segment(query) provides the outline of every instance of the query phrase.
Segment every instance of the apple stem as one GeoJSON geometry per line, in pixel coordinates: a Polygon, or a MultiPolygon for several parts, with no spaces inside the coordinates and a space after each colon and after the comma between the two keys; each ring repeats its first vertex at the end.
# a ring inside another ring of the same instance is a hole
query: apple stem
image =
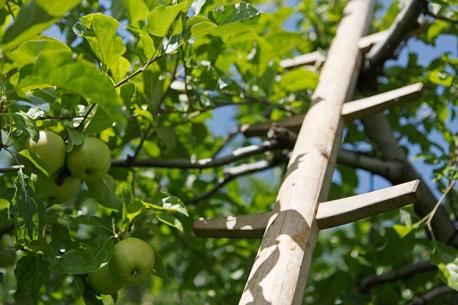
{"type": "Polygon", "coordinates": [[[140,273],[137,269],[133,269],[131,274],[132,274],[133,277],[135,277],[140,273]]]}

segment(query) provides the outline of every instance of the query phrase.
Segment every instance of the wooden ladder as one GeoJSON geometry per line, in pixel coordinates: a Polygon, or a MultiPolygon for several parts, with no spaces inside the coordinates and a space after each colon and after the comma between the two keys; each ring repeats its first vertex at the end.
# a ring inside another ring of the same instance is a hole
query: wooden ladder
{"type": "MultiPolygon", "coordinates": [[[[330,187],[332,175],[339,150],[343,123],[387,108],[421,94],[423,84],[416,84],[367,98],[346,103],[352,95],[362,61],[364,48],[369,48],[363,37],[369,25],[375,0],[350,0],[344,11],[344,16],[338,28],[327,55],[317,87],[312,97],[311,107],[305,115],[293,117],[278,124],[298,133],[284,179],[279,190],[273,211],[259,214],[223,217],[214,219],[200,219],[193,224],[196,235],[206,237],[263,238],[240,300],[240,305],[281,305],[302,304],[313,252],[319,230],[337,226],[412,203],[416,200],[420,182],[417,180],[368,193],[331,201],[326,201],[330,187]]],[[[299,61],[305,62],[319,58],[319,53],[313,54],[302,58],[284,61],[283,65],[286,69],[299,61]]],[[[270,127],[265,124],[245,128],[244,133],[253,135],[264,132],[270,127]]],[[[381,32],[378,36],[387,35],[381,32]]]]}

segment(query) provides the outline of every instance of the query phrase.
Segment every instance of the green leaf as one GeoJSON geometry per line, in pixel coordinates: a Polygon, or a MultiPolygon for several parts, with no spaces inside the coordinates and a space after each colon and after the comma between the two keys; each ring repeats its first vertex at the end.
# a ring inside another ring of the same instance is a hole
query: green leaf
{"type": "Polygon", "coordinates": [[[22,44],[15,50],[8,54],[8,57],[15,62],[18,67],[22,67],[28,64],[33,63],[37,60],[40,54],[51,51],[65,51],[70,52],[71,50],[66,44],[58,40],[45,36],[41,36],[34,39],[26,41],[22,44]]]}
{"type": "Polygon", "coordinates": [[[259,13],[256,8],[248,3],[244,2],[239,2],[241,3],[229,4],[225,5],[209,13],[209,19],[218,25],[223,25],[238,22],[255,17],[259,16],[259,13]]]}
{"type": "Polygon", "coordinates": [[[44,283],[48,278],[50,272],[49,271],[48,264],[41,255],[32,254],[23,257],[18,261],[14,272],[17,283],[17,289],[15,295],[15,300],[17,304],[26,304],[33,305],[38,303],[39,290],[44,283]]]}
{"type": "Polygon", "coordinates": [[[212,32],[210,31],[218,26],[214,23],[210,21],[204,21],[206,22],[201,22],[196,24],[192,26],[191,31],[191,35],[193,36],[197,36],[206,34],[210,32],[212,32]]]}
{"type": "Polygon", "coordinates": [[[80,248],[70,250],[60,257],[51,257],[50,259],[52,270],[66,274],[83,274],[91,272],[99,268],[101,264],[108,262],[112,255],[114,247],[113,239],[99,236],[87,244],[83,244],[80,248]]]}
{"type": "Polygon", "coordinates": [[[250,31],[255,29],[259,18],[259,12],[251,4],[242,1],[241,3],[229,4],[223,6],[209,13],[209,19],[218,26],[208,32],[211,34],[221,36],[230,36],[242,32],[250,31]]]}
{"type": "Polygon", "coordinates": [[[15,191],[11,211],[15,218],[16,225],[15,228],[16,233],[21,239],[36,240],[42,237],[46,216],[46,211],[42,199],[37,194],[34,189],[32,180],[20,171],[14,183],[15,191]]]}
{"type": "Polygon", "coordinates": [[[453,81],[453,77],[445,72],[443,71],[437,70],[435,70],[429,73],[429,80],[434,83],[440,85],[447,87],[451,86],[453,81]]]}
{"type": "Polygon", "coordinates": [[[154,270],[153,268],[152,274],[166,280],[168,279],[168,276],[166,270],[165,265],[161,256],[159,256],[156,252],[155,255],[155,259],[154,270]]]}
{"type": "Polygon", "coordinates": [[[176,135],[175,130],[174,128],[164,127],[166,126],[160,126],[157,130],[157,136],[165,143],[167,148],[167,152],[171,152],[175,150],[177,143],[176,135]]]}
{"type": "Polygon", "coordinates": [[[91,196],[99,203],[104,206],[113,209],[121,209],[122,205],[119,199],[115,196],[116,186],[116,182],[110,175],[106,174],[100,178],[88,180],[87,179],[86,184],[91,196]]]}
{"type": "Polygon", "coordinates": [[[123,5],[127,13],[127,15],[130,21],[130,24],[135,26],[139,26],[141,21],[145,20],[147,18],[149,11],[148,7],[143,0],[123,0],[123,5]]]}
{"type": "Polygon", "coordinates": [[[12,25],[7,29],[3,38],[1,48],[5,49],[13,48],[21,43],[45,30],[63,16],[80,2],[82,0],[68,0],[64,1],[48,0],[34,0],[23,6],[21,8],[12,25]]]}
{"type": "Polygon", "coordinates": [[[71,152],[74,148],[74,146],[79,146],[83,144],[85,137],[82,133],[74,129],[68,129],[68,139],[66,147],[66,151],[67,153],[71,152]]]}
{"type": "Polygon", "coordinates": [[[73,28],[75,34],[86,39],[88,42],[92,50],[102,63],[111,70],[114,66],[118,64],[119,58],[125,53],[126,48],[120,36],[118,36],[116,32],[119,26],[119,22],[111,16],[107,16],[100,13],[93,13],[80,18],[73,28]]]}
{"type": "Polygon", "coordinates": [[[175,5],[167,6],[161,5],[157,7],[151,11],[147,18],[147,24],[144,29],[146,31],[155,36],[162,37],[166,36],[170,28],[179,15],[183,10],[185,6],[185,1],[175,5]]]}
{"type": "Polygon", "coordinates": [[[184,231],[183,226],[180,220],[170,215],[163,215],[159,217],[158,216],[158,220],[167,225],[175,228],[179,231],[183,233],[184,231]]]}
{"type": "Polygon", "coordinates": [[[444,279],[445,283],[450,287],[458,291],[458,250],[449,246],[442,244],[437,244],[435,249],[431,256],[432,260],[438,267],[441,274],[444,279]]]}
{"type": "Polygon", "coordinates": [[[91,63],[81,58],[74,59],[70,52],[55,51],[57,52],[50,52],[40,55],[33,67],[32,73],[21,79],[19,86],[24,89],[28,89],[44,87],[52,85],[80,95],[96,103],[103,108],[113,121],[122,125],[127,121],[121,111],[122,101],[107,76],[102,73],[91,63]]]}
{"type": "Polygon", "coordinates": [[[282,87],[286,90],[291,91],[297,91],[301,90],[314,89],[317,84],[318,80],[318,74],[305,68],[299,68],[288,72],[284,73],[281,78],[280,85],[282,87]]]}
{"type": "Polygon", "coordinates": [[[172,196],[169,195],[161,200],[162,204],[162,209],[171,212],[176,212],[182,214],[186,216],[190,216],[189,215],[182,201],[178,197],[172,196]]]}
{"type": "Polygon", "coordinates": [[[43,160],[37,155],[33,153],[28,150],[23,150],[19,152],[20,155],[24,157],[32,163],[39,171],[45,175],[45,176],[50,177],[50,173],[47,170],[43,160]]]}
{"type": "Polygon", "coordinates": [[[403,238],[410,234],[410,233],[416,229],[416,227],[414,226],[407,226],[395,224],[394,226],[393,224],[393,228],[399,236],[401,238],[403,238]]]}
{"type": "Polygon", "coordinates": [[[95,114],[91,119],[88,125],[85,129],[85,133],[90,136],[101,132],[106,129],[111,127],[113,122],[111,120],[109,116],[102,108],[98,108],[95,114]]]}

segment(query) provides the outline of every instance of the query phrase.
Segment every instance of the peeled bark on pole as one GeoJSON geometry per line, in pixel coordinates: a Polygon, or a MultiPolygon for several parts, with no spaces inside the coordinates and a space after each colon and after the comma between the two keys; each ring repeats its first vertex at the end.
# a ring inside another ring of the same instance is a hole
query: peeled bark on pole
{"type": "Polygon", "coordinates": [[[270,304],[281,305],[302,304],[310,263],[318,232],[316,217],[319,202],[326,201],[339,146],[343,121],[341,113],[344,102],[351,96],[361,63],[361,54],[358,44],[370,22],[374,0],[350,0],[346,6],[343,18],[332,43],[316,89],[312,101],[311,107],[305,117],[292,153],[285,178],[280,188],[274,212],[277,216],[271,218],[266,230],[257,256],[251,271],[239,304],[270,304]]]}

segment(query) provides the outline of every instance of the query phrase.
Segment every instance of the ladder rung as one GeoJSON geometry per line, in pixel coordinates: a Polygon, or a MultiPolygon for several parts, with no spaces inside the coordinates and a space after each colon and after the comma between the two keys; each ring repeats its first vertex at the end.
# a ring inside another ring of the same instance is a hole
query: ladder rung
{"type": "MultiPolygon", "coordinates": [[[[342,114],[345,121],[350,121],[391,108],[391,107],[398,106],[411,101],[416,100],[421,97],[424,87],[422,83],[417,83],[385,92],[368,97],[348,102],[343,105],[342,114]]],[[[265,136],[273,123],[269,122],[252,125],[245,125],[242,129],[243,133],[246,137],[261,136],[265,136]]],[[[282,121],[274,122],[279,126],[298,132],[304,117],[304,114],[302,114],[286,118],[282,121]]]]}
{"type": "MultiPolygon", "coordinates": [[[[324,229],[338,226],[401,207],[414,202],[417,198],[419,188],[420,180],[414,180],[409,182],[367,193],[321,203],[319,206],[316,218],[320,229],[324,229]]],[[[196,235],[200,237],[217,237],[240,238],[261,238],[268,222],[274,220],[277,216],[278,212],[267,212],[263,213],[234,216],[228,216],[209,219],[199,219],[194,223],[193,228],[196,235]]]]}
{"type": "MultiPolygon", "coordinates": [[[[318,51],[300,55],[295,57],[282,60],[279,65],[287,69],[307,65],[312,65],[319,61],[323,61],[325,58],[322,52],[318,51]]],[[[360,48],[364,53],[368,51],[374,44],[386,38],[387,32],[383,31],[377,33],[366,36],[362,38],[359,43],[360,48]]]]}

